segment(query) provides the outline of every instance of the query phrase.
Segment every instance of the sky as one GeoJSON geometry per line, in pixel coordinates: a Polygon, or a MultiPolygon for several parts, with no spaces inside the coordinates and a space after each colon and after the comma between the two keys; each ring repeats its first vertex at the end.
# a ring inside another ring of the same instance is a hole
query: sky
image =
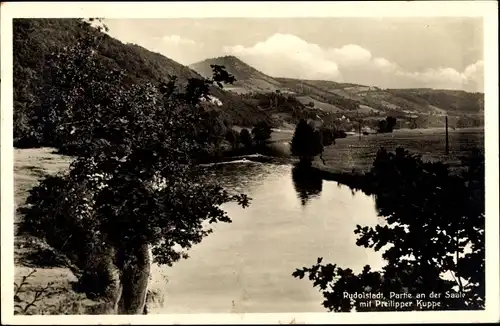
{"type": "Polygon", "coordinates": [[[109,34],[125,43],[134,43],[164,55],[182,64],[187,65],[213,57],[233,55],[263,72],[274,77],[329,80],[377,86],[383,88],[420,88],[457,89],[475,92],[484,92],[483,53],[483,23],[481,18],[464,17],[388,18],[361,17],[357,18],[335,17],[331,18],[180,18],[158,19],[105,19],[110,30],[109,34]]]}

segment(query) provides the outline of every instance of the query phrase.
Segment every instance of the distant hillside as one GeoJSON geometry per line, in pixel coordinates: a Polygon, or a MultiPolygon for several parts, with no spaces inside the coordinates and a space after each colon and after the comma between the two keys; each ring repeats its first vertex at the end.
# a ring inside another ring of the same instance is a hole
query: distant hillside
{"type": "MultiPolygon", "coordinates": [[[[316,109],[320,116],[343,113],[358,119],[372,118],[389,115],[393,115],[401,119],[406,119],[408,123],[417,116],[429,116],[418,121],[435,121],[440,124],[443,115],[461,116],[466,119],[472,115],[473,124],[477,123],[482,124],[484,108],[484,93],[469,93],[462,91],[423,89],[381,89],[377,87],[371,86],[320,80],[303,80],[288,78],[272,77],[261,72],[234,56],[225,56],[209,59],[190,65],[194,70],[203,75],[209,74],[210,64],[220,64],[225,66],[238,80],[234,87],[227,89],[236,93],[277,92],[292,94],[303,104],[316,109]]],[[[433,126],[434,123],[426,123],[419,127],[433,126]]]]}
{"type": "MultiPolygon", "coordinates": [[[[336,121],[344,116],[352,120],[361,120],[376,124],[377,120],[390,114],[398,118],[403,126],[414,122],[416,117],[426,117],[418,119],[418,126],[423,128],[441,124],[445,114],[457,116],[452,121],[460,121],[460,125],[475,125],[483,123],[484,101],[483,94],[452,91],[421,89],[391,89],[385,90],[368,86],[317,80],[304,80],[270,77],[233,56],[228,56],[210,59],[186,67],[160,54],[148,50],[138,45],[126,44],[106,35],[99,51],[101,65],[105,68],[121,68],[127,72],[126,81],[130,83],[147,82],[156,82],[167,79],[174,74],[182,84],[190,78],[203,76],[208,77],[211,73],[210,64],[223,65],[237,80],[234,85],[230,85],[224,90],[212,88],[213,95],[220,101],[221,105],[212,105],[213,109],[220,112],[220,118],[230,124],[250,127],[263,119],[272,125],[278,126],[285,122],[293,124],[301,117],[306,116],[326,120],[336,121]],[[275,97],[278,92],[284,96],[275,97]]],[[[75,43],[81,32],[75,19],[15,19],[13,24],[14,102],[14,137],[16,144],[29,143],[36,137],[29,123],[34,108],[40,101],[40,90],[48,81],[43,75],[44,65],[48,54],[75,43]]]]}
{"type": "MultiPolygon", "coordinates": [[[[43,76],[43,69],[46,56],[52,52],[74,44],[81,32],[75,19],[15,19],[13,25],[13,35],[14,93],[14,140],[21,142],[32,133],[27,122],[33,107],[40,102],[38,89],[43,86],[46,81],[43,76]]],[[[137,45],[123,43],[107,35],[99,51],[102,67],[125,69],[127,73],[127,81],[131,83],[146,82],[155,82],[167,79],[173,75],[177,76],[180,83],[185,83],[189,78],[202,77],[190,68],[180,64],[160,54],[155,53],[137,45]]],[[[244,101],[236,94],[213,87],[213,93],[222,103],[221,107],[214,106],[214,109],[221,111],[223,118],[229,122],[240,125],[250,126],[261,120],[272,121],[269,114],[244,101]]]]}
{"type": "Polygon", "coordinates": [[[405,99],[414,103],[418,103],[423,106],[427,105],[441,108],[449,112],[472,113],[484,113],[484,93],[471,93],[459,90],[444,90],[422,89],[389,89],[386,91],[397,97],[405,99]]]}
{"type": "Polygon", "coordinates": [[[234,87],[229,86],[228,90],[240,93],[253,92],[265,92],[274,91],[283,87],[281,83],[275,79],[261,72],[237,58],[233,56],[224,56],[215,58],[207,59],[201,62],[196,63],[188,66],[203,76],[206,77],[210,76],[211,72],[210,65],[216,64],[225,66],[227,71],[233,75],[238,80],[234,83],[234,87]]]}

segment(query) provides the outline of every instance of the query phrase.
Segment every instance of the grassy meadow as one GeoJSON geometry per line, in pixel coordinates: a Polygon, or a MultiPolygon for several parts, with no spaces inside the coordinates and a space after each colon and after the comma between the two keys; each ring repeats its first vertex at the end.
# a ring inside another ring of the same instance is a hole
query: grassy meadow
{"type": "MultiPolygon", "coordinates": [[[[461,163],[459,157],[468,155],[472,149],[484,150],[484,128],[474,128],[449,130],[449,155],[445,151],[445,129],[441,129],[399,129],[391,133],[384,134],[354,135],[341,139],[337,139],[335,145],[325,147],[323,155],[326,165],[323,169],[339,172],[350,172],[354,169],[359,172],[365,172],[370,169],[379,147],[385,147],[388,151],[393,151],[398,147],[402,147],[413,153],[422,155],[424,161],[442,161],[448,163],[451,168],[459,168],[461,163]]],[[[278,143],[285,143],[291,140],[293,132],[283,130],[273,133],[272,140],[278,143]]]]}

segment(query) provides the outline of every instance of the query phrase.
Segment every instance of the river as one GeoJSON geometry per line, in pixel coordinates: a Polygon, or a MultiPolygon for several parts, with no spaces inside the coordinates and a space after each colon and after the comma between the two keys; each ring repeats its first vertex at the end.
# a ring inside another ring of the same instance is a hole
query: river
{"type": "Polygon", "coordinates": [[[353,232],[357,224],[372,226],[382,222],[382,218],[377,216],[374,199],[361,192],[354,193],[347,187],[333,182],[296,175],[290,165],[233,162],[207,170],[229,190],[244,192],[252,198],[250,207],[244,209],[232,203],[223,206],[233,222],[214,225],[214,232],[189,251],[189,258],[175,263],[172,267],[164,266],[153,268],[152,288],[160,290],[164,296],[163,306],[151,307],[149,314],[168,313],[249,313],[324,312],[322,295],[307,278],[301,279],[291,277],[296,268],[313,266],[318,257],[324,257],[324,263],[336,263],[339,267],[350,268],[358,273],[366,263],[378,270],[382,265],[381,253],[355,245],[356,236],[353,232]]]}

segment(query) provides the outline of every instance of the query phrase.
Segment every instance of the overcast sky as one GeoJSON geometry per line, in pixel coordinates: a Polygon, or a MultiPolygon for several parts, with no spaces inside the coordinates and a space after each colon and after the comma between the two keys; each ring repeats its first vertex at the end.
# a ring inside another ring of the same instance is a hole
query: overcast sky
{"type": "Polygon", "coordinates": [[[182,64],[187,65],[212,57],[232,54],[270,76],[310,79],[322,79],[371,85],[387,88],[425,87],[483,92],[483,27],[481,18],[337,18],[272,18],[138,19],[107,19],[106,23],[110,29],[110,34],[124,42],[136,43],[148,49],[162,54],[182,64]]]}

